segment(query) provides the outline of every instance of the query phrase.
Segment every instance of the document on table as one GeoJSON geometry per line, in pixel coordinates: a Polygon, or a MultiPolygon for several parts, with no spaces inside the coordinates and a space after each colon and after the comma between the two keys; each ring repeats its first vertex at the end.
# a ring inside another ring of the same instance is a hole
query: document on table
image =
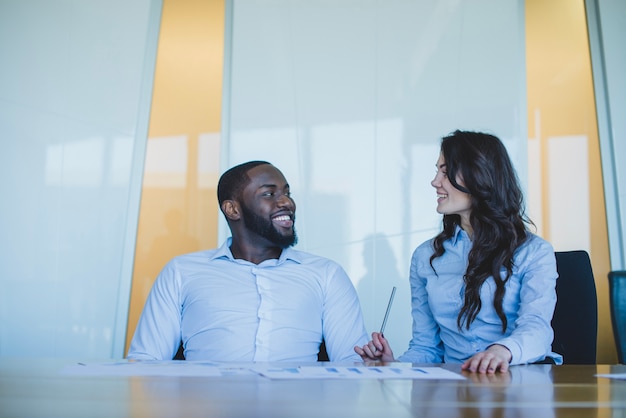
{"type": "Polygon", "coordinates": [[[306,366],[308,367],[275,367],[263,369],[253,369],[261,375],[271,379],[435,379],[464,380],[465,378],[461,375],[439,367],[396,367],[392,366],[378,367],[357,367],[306,366]]]}
{"type": "Polygon", "coordinates": [[[139,361],[135,362],[119,361],[121,362],[87,363],[78,363],[67,366],[61,370],[61,374],[70,375],[95,376],[221,376],[222,372],[218,366],[218,363],[210,362],[166,361],[139,361]]]}
{"type": "Polygon", "coordinates": [[[285,367],[256,364],[227,364],[215,362],[189,361],[116,361],[118,362],[84,363],[77,363],[64,367],[60,372],[65,375],[86,376],[192,376],[209,377],[241,375],[258,375],[272,379],[454,379],[461,380],[465,378],[459,374],[437,367],[386,366],[382,367],[348,366],[339,367],[327,366],[311,366],[285,367]]]}

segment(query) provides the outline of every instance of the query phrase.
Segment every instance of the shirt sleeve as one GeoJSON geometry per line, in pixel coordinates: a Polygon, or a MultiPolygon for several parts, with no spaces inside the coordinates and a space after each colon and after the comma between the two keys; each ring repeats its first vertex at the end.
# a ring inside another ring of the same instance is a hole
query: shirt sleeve
{"type": "Polygon", "coordinates": [[[161,272],[157,278],[150,292],[135,331],[129,350],[128,359],[143,360],[171,360],[177,351],[181,340],[181,305],[179,301],[180,276],[175,266],[175,261],[171,261],[161,272]]]}
{"type": "Polygon", "coordinates": [[[408,350],[397,359],[402,362],[423,363],[442,363],[444,351],[443,343],[440,337],[440,329],[432,314],[429,304],[426,286],[427,279],[419,273],[420,256],[422,260],[425,257],[419,254],[424,251],[424,247],[418,247],[414,253],[412,258],[410,270],[411,299],[412,315],[412,338],[409,344],[408,350]]]}
{"type": "Polygon", "coordinates": [[[510,335],[495,342],[508,348],[512,354],[511,365],[535,362],[542,359],[551,352],[551,346],[554,334],[551,323],[556,303],[556,281],[558,276],[556,268],[556,261],[553,248],[549,243],[539,238],[535,237],[530,245],[525,246],[515,258],[515,262],[519,267],[519,271],[513,273],[521,276],[520,302],[517,319],[515,321],[514,328],[510,335]]]}
{"type": "Polygon", "coordinates": [[[335,263],[331,263],[327,270],[328,280],[325,295],[323,315],[323,334],[330,361],[337,362],[345,361],[362,362],[361,358],[354,350],[354,346],[363,346],[368,342],[368,338],[357,293],[351,281],[343,269],[335,263]]]}

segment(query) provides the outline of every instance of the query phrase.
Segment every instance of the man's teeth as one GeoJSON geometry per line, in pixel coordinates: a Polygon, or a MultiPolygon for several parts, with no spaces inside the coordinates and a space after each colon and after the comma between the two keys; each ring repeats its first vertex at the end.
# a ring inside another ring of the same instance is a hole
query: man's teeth
{"type": "Polygon", "coordinates": [[[281,215],[283,216],[278,216],[274,218],[274,220],[281,221],[286,221],[291,220],[291,217],[287,215],[281,215]]]}

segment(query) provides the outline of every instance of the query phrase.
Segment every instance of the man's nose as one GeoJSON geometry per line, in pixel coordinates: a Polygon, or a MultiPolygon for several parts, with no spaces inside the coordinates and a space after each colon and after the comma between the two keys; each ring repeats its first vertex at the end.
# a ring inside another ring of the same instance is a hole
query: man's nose
{"type": "Polygon", "coordinates": [[[277,205],[282,206],[292,207],[294,206],[294,202],[293,201],[288,195],[284,194],[283,194],[278,197],[277,205]]]}

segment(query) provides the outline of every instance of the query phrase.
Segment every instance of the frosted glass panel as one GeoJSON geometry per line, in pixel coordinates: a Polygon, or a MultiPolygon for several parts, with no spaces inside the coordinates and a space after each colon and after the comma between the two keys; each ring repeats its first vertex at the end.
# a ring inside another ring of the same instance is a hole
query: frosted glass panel
{"type": "Polygon", "coordinates": [[[122,357],[125,332],[137,217],[153,71],[161,2],[146,0],[128,2],[120,0],[78,2],[21,0],[0,2],[0,133],[3,139],[3,148],[0,154],[0,231],[0,356],[59,356],[93,358],[122,357]]]}
{"type": "MultiPolygon", "coordinates": [[[[411,334],[410,299],[408,272],[412,249],[438,232],[441,217],[435,213],[436,197],[430,182],[434,175],[440,138],[456,129],[486,130],[502,138],[511,152],[522,181],[526,183],[526,121],[523,1],[484,0],[476,3],[451,0],[396,1],[352,0],[334,1],[252,0],[230,2],[232,38],[226,49],[231,53],[227,94],[224,111],[226,151],[222,169],[250,159],[265,159],[277,165],[288,178],[298,207],[297,226],[300,239],[298,247],[336,260],[346,268],[359,292],[369,331],[379,330],[392,285],[399,287],[385,334],[398,355],[406,349],[411,334]]],[[[222,223],[222,240],[228,234],[222,223]]]]}
{"type": "Polygon", "coordinates": [[[623,76],[626,72],[626,50],[623,45],[626,34],[626,2],[619,0],[585,0],[588,21],[591,56],[594,70],[594,83],[598,116],[598,127],[601,147],[610,251],[612,270],[626,270],[626,242],[624,237],[626,230],[626,168],[623,162],[626,158],[626,118],[626,80],[623,76]]]}
{"type": "Polygon", "coordinates": [[[589,188],[589,167],[588,138],[584,136],[574,136],[570,137],[554,137],[548,138],[548,165],[547,180],[550,199],[549,211],[550,217],[550,231],[551,243],[556,251],[563,251],[584,250],[589,253],[591,249],[590,227],[589,188]],[[568,158],[561,158],[566,154],[568,158]]]}

